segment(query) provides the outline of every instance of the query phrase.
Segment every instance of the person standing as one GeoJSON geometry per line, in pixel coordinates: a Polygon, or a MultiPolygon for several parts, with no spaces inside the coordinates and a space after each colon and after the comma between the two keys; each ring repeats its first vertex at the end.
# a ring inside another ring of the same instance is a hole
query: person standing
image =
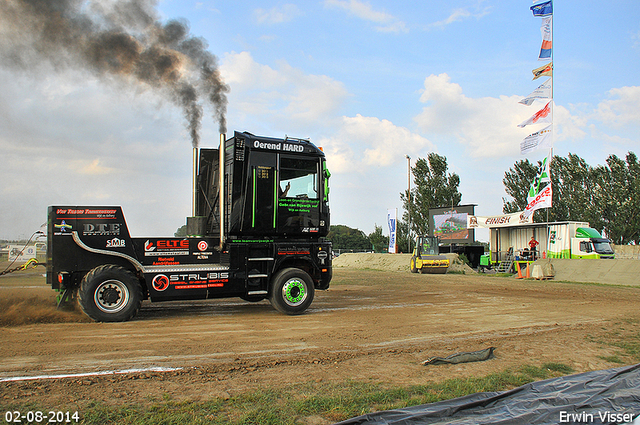
{"type": "Polygon", "coordinates": [[[535,238],[536,237],[532,236],[529,242],[529,249],[531,257],[535,262],[536,256],[536,248],[539,243],[535,238]]]}

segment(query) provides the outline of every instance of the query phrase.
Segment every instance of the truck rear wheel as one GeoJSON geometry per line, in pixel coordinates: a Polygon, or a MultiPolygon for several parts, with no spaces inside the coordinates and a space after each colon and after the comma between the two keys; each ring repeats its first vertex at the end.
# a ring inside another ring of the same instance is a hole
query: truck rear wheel
{"type": "Polygon", "coordinates": [[[280,271],[274,276],[269,297],[269,301],[275,309],[285,314],[294,315],[302,314],[312,303],[314,296],[314,288],[312,280],[306,272],[300,269],[294,268],[288,268],[280,271]]]}
{"type": "Polygon", "coordinates": [[[103,265],[95,268],[85,275],[82,281],[78,295],[79,302],[82,309],[87,315],[96,321],[103,322],[118,322],[130,320],[136,315],[141,305],[142,295],[140,284],[134,275],[129,271],[121,267],[113,265],[103,265]]]}

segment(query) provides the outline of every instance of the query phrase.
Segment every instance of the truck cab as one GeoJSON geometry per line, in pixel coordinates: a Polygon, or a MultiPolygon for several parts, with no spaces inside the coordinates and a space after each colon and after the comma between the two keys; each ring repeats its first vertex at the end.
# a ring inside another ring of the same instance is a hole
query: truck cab
{"type": "Polygon", "coordinates": [[[611,259],[616,257],[610,243],[610,240],[602,237],[598,231],[592,228],[583,228],[581,227],[576,229],[575,237],[571,239],[571,258],[596,259],[611,259]]]}
{"type": "Polygon", "coordinates": [[[224,194],[224,217],[220,220],[219,201],[220,186],[219,171],[219,149],[200,149],[197,182],[197,196],[194,217],[187,222],[188,234],[192,236],[209,236],[220,237],[220,221],[223,223],[223,243],[236,238],[253,237],[271,237],[312,239],[327,236],[329,229],[329,173],[323,152],[307,140],[287,138],[279,139],[256,136],[247,132],[235,132],[233,137],[225,141],[224,194]]]}

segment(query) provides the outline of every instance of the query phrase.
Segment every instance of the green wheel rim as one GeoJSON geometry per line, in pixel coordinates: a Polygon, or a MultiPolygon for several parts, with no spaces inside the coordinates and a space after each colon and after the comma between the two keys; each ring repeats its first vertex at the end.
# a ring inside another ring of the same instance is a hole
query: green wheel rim
{"type": "Polygon", "coordinates": [[[287,305],[294,307],[301,305],[307,299],[308,293],[305,282],[298,278],[291,278],[285,282],[282,288],[283,299],[287,305]]]}

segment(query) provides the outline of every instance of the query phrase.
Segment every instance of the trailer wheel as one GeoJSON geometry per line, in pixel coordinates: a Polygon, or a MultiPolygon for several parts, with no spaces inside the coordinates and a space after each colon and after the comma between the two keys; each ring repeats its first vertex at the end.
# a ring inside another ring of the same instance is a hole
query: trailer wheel
{"type": "Polygon", "coordinates": [[[269,300],[273,307],[282,313],[293,315],[301,314],[309,307],[313,300],[314,296],[314,288],[312,280],[306,272],[300,269],[294,268],[288,268],[282,270],[275,275],[272,281],[271,290],[269,296],[269,300]]]}
{"type": "Polygon", "coordinates": [[[82,281],[78,295],[79,302],[83,312],[96,321],[103,322],[120,322],[129,320],[136,315],[141,305],[142,295],[140,284],[134,275],[129,271],[121,267],[112,265],[103,265],[95,268],[85,275],[82,281]]]}

